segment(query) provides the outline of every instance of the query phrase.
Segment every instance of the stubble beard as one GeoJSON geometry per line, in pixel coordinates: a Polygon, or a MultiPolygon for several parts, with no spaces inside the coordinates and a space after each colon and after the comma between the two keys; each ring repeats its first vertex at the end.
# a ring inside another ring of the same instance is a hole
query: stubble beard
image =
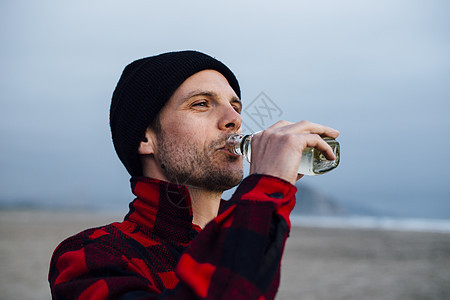
{"type": "Polygon", "coordinates": [[[162,131],[157,134],[157,138],[159,153],[158,157],[161,164],[163,173],[170,182],[198,187],[215,192],[222,192],[231,188],[239,184],[243,177],[242,165],[238,170],[229,170],[220,165],[219,159],[222,159],[222,164],[231,163],[235,164],[239,157],[217,155],[217,148],[224,144],[225,137],[211,143],[207,149],[203,150],[188,143],[188,140],[179,141],[170,138],[166,138],[166,132],[162,131]]]}

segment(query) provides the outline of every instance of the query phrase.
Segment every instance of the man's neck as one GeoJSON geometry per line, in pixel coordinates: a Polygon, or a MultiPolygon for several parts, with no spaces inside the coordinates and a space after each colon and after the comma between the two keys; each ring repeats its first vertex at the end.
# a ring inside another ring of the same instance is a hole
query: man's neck
{"type": "Polygon", "coordinates": [[[187,186],[190,194],[192,206],[193,216],[193,223],[203,228],[214,218],[217,216],[221,200],[222,192],[213,192],[198,188],[197,187],[187,186]]]}

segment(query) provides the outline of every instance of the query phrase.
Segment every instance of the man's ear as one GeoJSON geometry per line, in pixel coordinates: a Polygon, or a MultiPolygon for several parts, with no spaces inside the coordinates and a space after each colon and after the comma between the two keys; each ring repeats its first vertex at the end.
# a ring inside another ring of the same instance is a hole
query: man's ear
{"type": "Polygon", "coordinates": [[[156,137],[153,131],[149,128],[147,128],[145,134],[144,138],[141,141],[138,150],[138,154],[145,155],[154,154],[156,149],[155,150],[155,145],[156,137]]]}

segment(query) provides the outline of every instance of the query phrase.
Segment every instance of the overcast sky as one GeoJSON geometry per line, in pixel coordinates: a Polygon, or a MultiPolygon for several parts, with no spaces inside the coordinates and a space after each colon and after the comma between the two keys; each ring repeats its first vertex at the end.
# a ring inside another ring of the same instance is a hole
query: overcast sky
{"type": "Polygon", "coordinates": [[[0,75],[0,179],[0,202],[29,201],[40,203],[74,203],[124,209],[132,198],[127,174],[115,154],[110,137],[108,117],[111,94],[125,65],[138,58],[173,50],[196,49],[214,56],[229,66],[240,81],[244,106],[244,121],[248,130],[255,130],[280,120],[299,121],[304,119],[329,125],[341,131],[342,160],[338,169],[323,176],[307,178],[303,181],[342,202],[359,204],[398,215],[450,218],[449,138],[447,133],[450,128],[450,2],[443,0],[296,1],[94,1],[11,0],[0,3],[0,75]],[[256,117],[251,108],[272,104],[272,115],[264,119],[256,117]]]}

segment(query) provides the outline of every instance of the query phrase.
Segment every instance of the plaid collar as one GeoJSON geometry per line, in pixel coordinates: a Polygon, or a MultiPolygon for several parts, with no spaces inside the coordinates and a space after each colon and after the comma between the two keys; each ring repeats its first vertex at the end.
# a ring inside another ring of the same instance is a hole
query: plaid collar
{"type": "Polygon", "coordinates": [[[130,211],[124,219],[134,223],[163,239],[174,244],[178,244],[187,245],[198,233],[201,229],[199,226],[192,224],[193,215],[192,211],[191,200],[188,189],[183,185],[178,185],[155,179],[144,177],[133,177],[131,180],[132,191],[137,197],[130,205],[130,211]]]}

